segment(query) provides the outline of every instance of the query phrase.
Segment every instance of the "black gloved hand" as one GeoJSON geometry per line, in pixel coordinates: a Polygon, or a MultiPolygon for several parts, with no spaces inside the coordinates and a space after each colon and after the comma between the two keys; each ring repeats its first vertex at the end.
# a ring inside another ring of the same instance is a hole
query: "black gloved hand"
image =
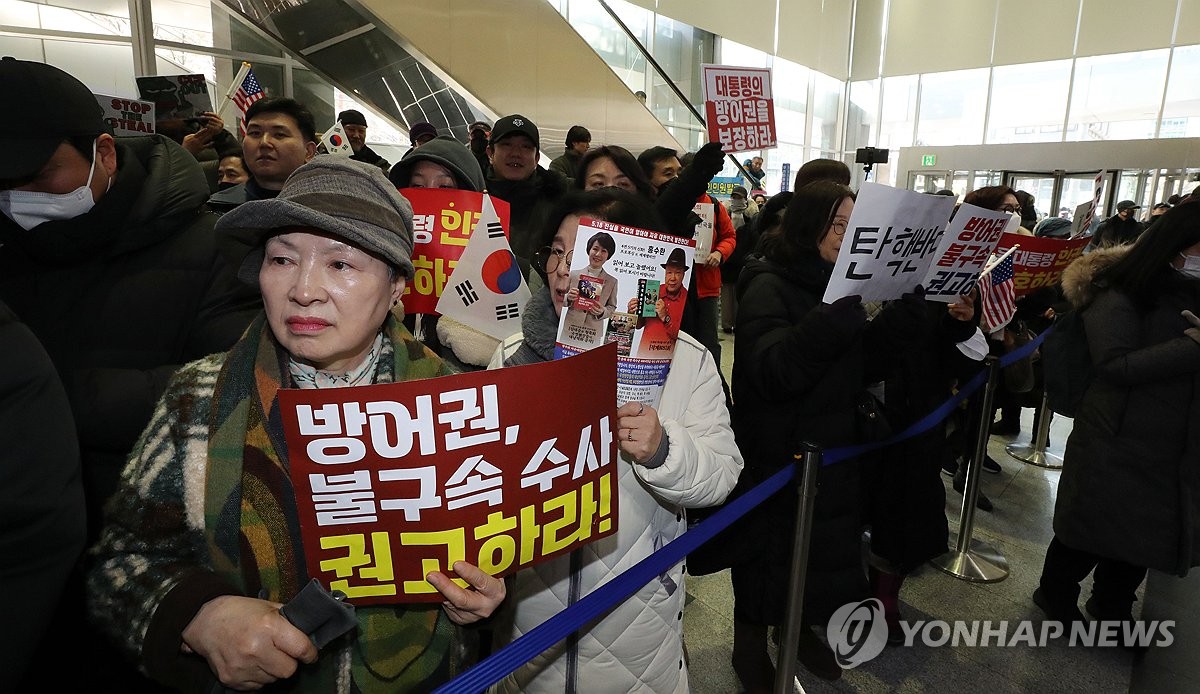
{"type": "Polygon", "coordinates": [[[828,304],[822,304],[815,310],[823,316],[831,328],[844,338],[849,338],[858,334],[866,324],[868,319],[866,312],[862,304],[860,295],[851,295],[836,300],[828,304]]]}
{"type": "Polygon", "coordinates": [[[720,173],[724,166],[725,156],[720,142],[710,142],[701,147],[694,156],[690,166],[695,168],[697,174],[707,182],[720,173]]]}

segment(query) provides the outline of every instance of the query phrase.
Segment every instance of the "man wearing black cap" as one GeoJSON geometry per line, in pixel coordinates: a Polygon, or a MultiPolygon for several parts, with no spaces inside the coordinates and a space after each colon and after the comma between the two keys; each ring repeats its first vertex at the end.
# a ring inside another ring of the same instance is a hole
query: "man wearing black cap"
{"type": "MultiPolygon", "coordinates": [[[[218,257],[212,216],[201,211],[209,190],[199,164],[186,150],[162,135],[114,139],[106,130],[98,104],[88,88],[66,72],[45,64],[4,58],[0,63],[0,84],[6,93],[21,94],[26,108],[4,110],[0,129],[0,265],[0,297],[34,332],[52,359],[68,394],[79,438],[90,538],[97,534],[102,503],[112,492],[131,446],[149,420],[155,403],[178,365],[231,346],[260,307],[260,299],[237,281],[232,268],[218,257]],[[37,113],[36,128],[24,121],[27,113],[37,113]]],[[[139,676],[85,626],[82,580],[69,584],[55,625],[32,672],[52,666],[54,682],[67,691],[138,691],[139,676]],[[70,654],[71,666],[63,668],[63,654],[70,654]]]]}
{"type": "Polygon", "coordinates": [[[347,109],[338,114],[337,119],[341,124],[354,153],[348,158],[380,167],[386,174],[391,168],[390,163],[368,146],[365,141],[367,129],[367,123],[365,117],[360,111],[353,109],[347,109]]]}
{"type": "Polygon", "coordinates": [[[540,138],[538,129],[532,121],[518,113],[500,119],[493,125],[487,149],[489,164],[486,174],[487,191],[510,204],[510,242],[525,275],[529,277],[529,259],[534,251],[532,240],[540,230],[539,224],[548,212],[548,207],[569,188],[569,180],[557,172],[549,171],[538,164],[540,138]]]}
{"type": "Polygon", "coordinates": [[[1144,225],[1137,221],[1135,213],[1141,207],[1131,200],[1123,200],[1117,203],[1117,213],[1100,224],[1094,233],[1091,245],[1096,248],[1130,244],[1135,241],[1144,229],[1144,225]]]}

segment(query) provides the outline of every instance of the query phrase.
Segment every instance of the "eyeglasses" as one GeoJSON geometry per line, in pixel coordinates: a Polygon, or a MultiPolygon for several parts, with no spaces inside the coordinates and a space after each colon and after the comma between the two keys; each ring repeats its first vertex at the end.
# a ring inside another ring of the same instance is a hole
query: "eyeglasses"
{"type": "Polygon", "coordinates": [[[547,246],[539,249],[537,256],[542,262],[546,272],[551,273],[555,272],[559,267],[561,262],[565,259],[568,269],[573,261],[573,251],[565,251],[564,249],[547,246]]]}
{"type": "Polygon", "coordinates": [[[831,223],[829,230],[831,232],[837,236],[844,236],[848,227],[848,222],[846,221],[838,220],[831,223]]]}
{"type": "Polygon", "coordinates": [[[999,210],[1008,213],[1016,213],[1021,211],[1020,206],[1004,205],[999,210]]]}

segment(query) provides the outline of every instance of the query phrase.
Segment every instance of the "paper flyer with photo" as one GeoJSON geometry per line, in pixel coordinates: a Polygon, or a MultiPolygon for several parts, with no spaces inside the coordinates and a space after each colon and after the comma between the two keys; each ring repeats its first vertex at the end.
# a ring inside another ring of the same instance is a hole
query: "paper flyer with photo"
{"type": "Polygon", "coordinates": [[[154,103],[155,107],[156,122],[161,130],[164,124],[169,129],[182,127],[184,121],[201,118],[203,113],[212,111],[213,107],[207,86],[206,77],[202,74],[187,74],[183,75],[148,76],[135,77],[141,99],[154,103]]]}
{"type": "Polygon", "coordinates": [[[618,352],[617,394],[618,404],[637,401],[656,407],[671,363],[685,303],[694,254],[694,240],[582,217],[572,254],[568,291],[560,319],[555,358],[569,357],[611,342],[616,343],[618,352]],[[600,286],[593,303],[586,299],[581,303],[580,284],[583,278],[599,280],[600,286]]]}

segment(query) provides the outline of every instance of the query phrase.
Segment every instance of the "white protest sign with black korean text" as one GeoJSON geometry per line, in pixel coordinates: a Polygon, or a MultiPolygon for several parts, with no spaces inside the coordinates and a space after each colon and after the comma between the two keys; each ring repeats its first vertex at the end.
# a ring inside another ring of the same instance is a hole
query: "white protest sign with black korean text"
{"type": "Polygon", "coordinates": [[[107,95],[94,94],[103,112],[102,118],[112,127],[114,136],[134,136],[155,134],[155,106],[152,102],[107,95]]]}
{"type": "Polygon", "coordinates": [[[500,340],[521,331],[521,314],[531,295],[510,246],[490,196],[485,195],[483,208],[467,245],[458,261],[436,306],[436,312],[500,340]]]}
{"type": "Polygon", "coordinates": [[[702,263],[711,252],[715,234],[715,204],[710,202],[698,202],[694,205],[693,212],[702,220],[695,225],[694,237],[695,242],[695,256],[701,258],[702,263]]]}
{"type": "Polygon", "coordinates": [[[859,295],[864,302],[896,299],[923,283],[944,231],[954,203],[952,197],[929,195],[874,183],[864,183],[858,194],[823,301],[829,303],[846,296],[859,295]]]}
{"type": "Polygon", "coordinates": [[[942,241],[923,283],[926,299],[953,303],[957,298],[970,292],[1013,218],[1009,212],[988,210],[971,204],[963,203],[949,223],[942,241]]]}

